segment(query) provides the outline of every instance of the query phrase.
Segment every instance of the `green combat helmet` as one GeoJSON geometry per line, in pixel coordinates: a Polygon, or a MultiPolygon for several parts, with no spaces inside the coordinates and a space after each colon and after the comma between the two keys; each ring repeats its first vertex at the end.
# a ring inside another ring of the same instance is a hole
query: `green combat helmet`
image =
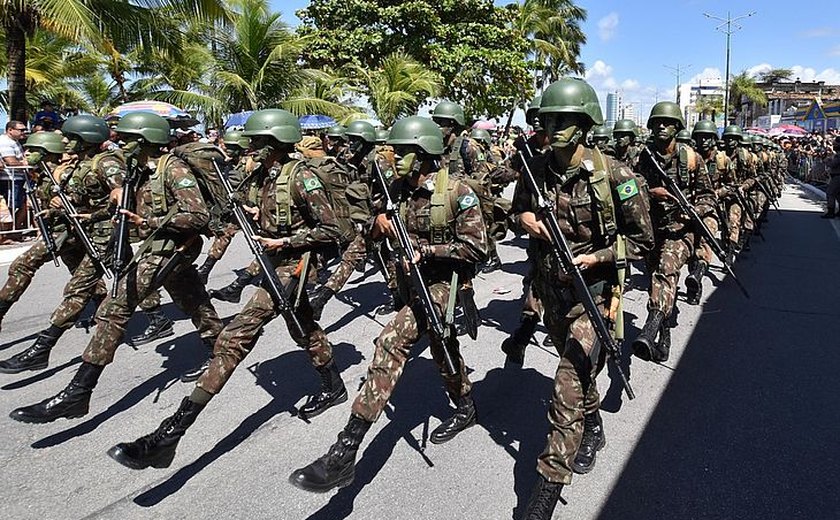
{"type": "Polygon", "coordinates": [[[607,140],[611,137],[609,129],[602,125],[598,125],[592,128],[592,135],[593,139],[600,139],[607,140]]]}
{"type": "Polygon", "coordinates": [[[250,115],[246,122],[242,135],[246,137],[263,136],[269,136],[282,143],[294,144],[301,140],[302,136],[300,124],[297,117],[285,110],[279,109],[266,109],[257,111],[250,115]]]}
{"type": "Polygon", "coordinates": [[[326,134],[328,138],[339,139],[346,139],[346,128],[341,125],[334,125],[328,129],[326,134]]]}
{"type": "Polygon", "coordinates": [[[604,121],[599,101],[593,88],[583,80],[578,78],[564,78],[552,83],[544,92],[541,98],[539,113],[540,118],[546,115],[561,113],[573,113],[582,115],[584,120],[588,123],[587,127],[602,125],[604,121]]]}
{"type": "Polygon", "coordinates": [[[376,137],[376,144],[383,145],[387,142],[389,135],[389,130],[380,128],[381,129],[376,129],[375,133],[376,137]]]}
{"type": "Polygon", "coordinates": [[[532,127],[536,127],[539,125],[538,116],[542,96],[538,95],[533,98],[526,111],[526,123],[532,127]]]}
{"type": "Polygon", "coordinates": [[[115,129],[118,134],[134,135],[142,137],[147,143],[163,145],[168,144],[170,136],[170,127],[167,121],[162,117],[156,114],[148,112],[134,112],[125,115],[119,121],[115,129]]]}
{"type": "Polygon", "coordinates": [[[724,139],[728,138],[735,139],[739,141],[744,140],[744,135],[743,131],[740,126],[736,125],[729,125],[725,127],[722,135],[724,139]]]}
{"type": "Polygon", "coordinates": [[[248,138],[244,136],[242,132],[236,130],[232,130],[226,132],[223,137],[224,144],[227,148],[234,147],[238,147],[244,150],[249,148],[250,143],[248,138]]]}
{"type": "Polygon", "coordinates": [[[29,136],[25,143],[23,145],[24,148],[28,150],[40,149],[53,154],[63,154],[65,151],[65,146],[61,134],[50,131],[39,131],[29,136]]]}
{"type": "Polygon", "coordinates": [[[347,126],[345,134],[348,136],[353,136],[361,138],[364,141],[372,144],[376,142],[376,131],[372,125],[365,121],[353,121],[347,126]]]}
{"type": "Polygon", "coordinates": [[[462,107],[454,102],[448,101],[442,101],[435,107],[431,116],[434,121],[441,120],[451,120],[456,122],[457,126],[462,127],[466,126],[465,119],[465,115],[462,107]]]}
{"type": "Polygon", "coordinates": [[[652,108],[647,123],[647,128],[653,130],[652,122],[657,119],[667,119],[677,122],[677,131],[681,130],[685,128],[685,121],[682,113],[679,107],[675,102],[668,101],[657,102],[652,108]]]}
{"type": "Polygon", "coordinates": [[[391,129],[387,144],[396,146],[401,145],[415,145],[429,155],[442,155],[444,152],[443,135],[438,125],[430,119],[418,116],[412,116],[396,122],[391,129]]]}
{"type": "Polygon", "coordinates": [[[614,126],[612,132],[615,137],[617,133],[618,134],[631,134],[635,137],[638,133],[638,129],[634,121],[627,119],[617,120],[614,126]]]}
{"type": "Polygon", "coordinates": [[[79,115],[68,118],[63,124],[61,129],[62,133],[70,139],[77,137],[86,143],[91,144],[100,145],[109,139],[110,135],[110,131],[108,125],[103,119],[89,115],[79,115]]]}
{"type": "Polygon", "coordinates": [[[692,144],[692,137],[690,132],[686,129],[682,129],[677,133],[676,137],[676,141],[685,144],[692,144]]]}
{"type": "Polygon", "coordinates": [[[483,143],[487,146],[490,146],[492,143],[492,138],[490,134],[487,130],[478,128],[471,129],[470,138],[471,138],[483,143]]]}
{"type": "Polygon", "coordinates": [[[717,136],[717,127],[715,123],[709,120],[699,120],[695,125],[692,132],[692,135],[701,134],[712,134],[717,136]]]}

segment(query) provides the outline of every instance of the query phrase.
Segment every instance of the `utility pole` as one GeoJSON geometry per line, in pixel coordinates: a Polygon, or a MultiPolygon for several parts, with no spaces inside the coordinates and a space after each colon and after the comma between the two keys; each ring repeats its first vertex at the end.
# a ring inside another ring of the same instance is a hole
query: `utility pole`
{"type": "Polygon", "coordinates": [[[682,66],[678,64],[674,67],[667,65],[662,65],[666,68],[672,71],[676,78],[676,102],[678,106],[680,104],[681,96],[681,77],[682,73],[693,66],[691,64],[682,66]]]}
{"type": "Polygon", "coordinates": [[[756,10],[749,13],[732,18],[728,11],[725,19],[708,13],[703,13],[705,17],[722,22],[715,30],[722,32],[726,35],[726,60],[724,108],[725,125],[729,120],[729,87],[730,65],[731,34],[744,28],[735,22],[756,15],[756,10]]]}

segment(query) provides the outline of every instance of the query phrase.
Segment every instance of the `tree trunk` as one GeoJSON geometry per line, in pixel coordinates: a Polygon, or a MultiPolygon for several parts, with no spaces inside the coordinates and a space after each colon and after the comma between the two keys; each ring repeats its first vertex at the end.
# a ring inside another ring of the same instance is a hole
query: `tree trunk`
{"type": "Polygon", "coordinates": [[[26,82],[25,74],[26,50],[26,36],[18,21],[14,18],[7,22],[5,27],[6,35],[6,50],[9,68],[7,81],[9,110],[8,114],[10,120],[16,120],[22,122],[27,122],[26,82]]]}

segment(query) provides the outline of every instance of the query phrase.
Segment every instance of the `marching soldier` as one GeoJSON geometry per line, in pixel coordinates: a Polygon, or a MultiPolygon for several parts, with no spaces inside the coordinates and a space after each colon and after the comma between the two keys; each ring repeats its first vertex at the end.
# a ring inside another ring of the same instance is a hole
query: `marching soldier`
{"type": "MultiPolygon", "coordinates": [[[[399,207],[412,242],[418,244],[416,257],[402,261],[418,264],[432,299],[439,310],[446,308],[454,271],[461,278],[470,278],[476,264],[486,258],[486,234],[477,195],[464,183],[448,175],[447,169],[439,166],[444,147],[442,131],[431,120],[420,117],[410,117],[397,122],[391,130],[388,143],[393,145],[398,158],[396,179],[388,188],[399,207]]],[[[291,483],[304,490],[322,492],[348,484],[353,481],[356,455],[365,434],[382,413],[406,364],[410,349],[428,329],[427,320],[415,294],[384,328],[375,342],[375,353],[363,386],[353,405],[349,421],[328,453],[290,476],[291,483]]],[[[431,351],[443,377],[447,393],[457,407],[453,415],[434,430],[431,435],[432,443],[445,443],[476,422],[476,414],[465,364],[456,345],[444,345],[441,338],[431,337],[431,351]],[[455,373],[449,373],[444,362],[445,347],[455,363],[455,373]]],[[[376,218],[376,234],[393,236],[391,221],[384,213],[376,218]]]]}

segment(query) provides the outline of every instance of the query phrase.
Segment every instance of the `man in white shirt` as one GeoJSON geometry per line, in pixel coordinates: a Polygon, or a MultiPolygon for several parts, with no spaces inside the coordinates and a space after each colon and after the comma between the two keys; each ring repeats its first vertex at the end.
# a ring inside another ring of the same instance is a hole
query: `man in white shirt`
{"type": "MultiPolygon", "coordinates": [[[[18,223],[18,227],[23,227],[22,217],[24,213],[24,199],[25,195],[24,186],[26,171],[22,169],[5,167],[27,166],[20,142],[25,139],[27,128],[25,124],[18,121],[12,120],[7,122],[4,134],[0,135],[0,157],[4,166],[3,171],[0,175],[0,192],[9,208],[10,214],[14,214],[14,220],[18,223]]],[[[6,230],[11,228],[11,219],[0,224],[0,229],[6,230]]]]}

